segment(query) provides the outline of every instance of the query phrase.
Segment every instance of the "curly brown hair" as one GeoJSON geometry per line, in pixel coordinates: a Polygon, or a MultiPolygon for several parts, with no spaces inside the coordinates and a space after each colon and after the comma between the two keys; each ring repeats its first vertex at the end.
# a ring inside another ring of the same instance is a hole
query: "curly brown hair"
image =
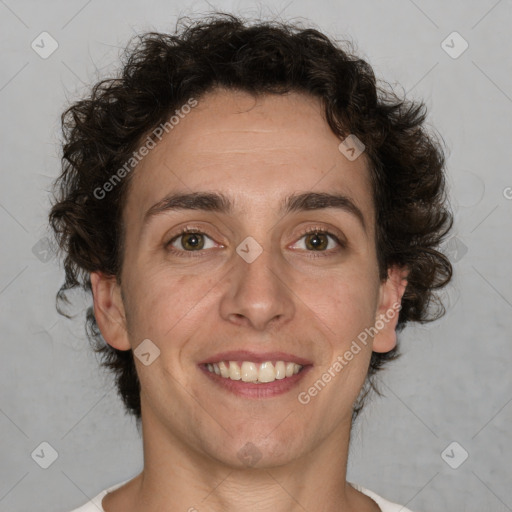
{"type": "MultiPolygon", "coordinates": [[[[123,225],[121,215],[132,173],[114,185],[105,199],[96,192],[128,161],[144,139],[161,124],[191,97],[197,98],[217,87],[236,89],[255,94],[283,94],[291,91],[304,92],[320,99],[331,130],[342,138],[354,133],[364,144],[369,161],[376,215],[376,243],[380,278],[384,280],[391,265],[408,266],[409,274],[397,325],[397,332],[409,321],[426,322],[440,317],[446,312],[436,291],[446,285],[452,277],[452,265],[438,249],[454,222],[446,194],[444,170],[445,158],[439,138],[425,129],[426,109],[425,104],[400,98],[386,82],[377,81],[370,65],[350,51],[352,44],[332,40],[317,30],[290,23],[271,21],[249,22],[231,14],[215,12],[197,21],[180,17],[174,34],[150,32],[135,37],[126,48],[118,76],[100,81],[92,89],[90,96],[71,105],[62,115],[63,144],[62,173],[55,182],[54,199],[49,218],[64,260],[65,281],[57,294],[57,308],[63,315],[62,304],[68,302],[67,292],[78,286],[91,293],[90,273],[97,270],[120,280],[123,257],[123,225]]],[[[107,344],[100,333],[91,305],[86,314],[86,331],[95,351],[101,354],[101,365],[114,372],[117,388],[127,412],[135,416],[139,424],[141,416],[140,386],[131,350],[120,351],[107,344]]],[[[373,377],[385,363],[399,356],[398,347],[387,353],[372,353],[365,385],[354,407],[354,419],[362,407],[366,396],[371,389],[380,394],[373,377]]]]}

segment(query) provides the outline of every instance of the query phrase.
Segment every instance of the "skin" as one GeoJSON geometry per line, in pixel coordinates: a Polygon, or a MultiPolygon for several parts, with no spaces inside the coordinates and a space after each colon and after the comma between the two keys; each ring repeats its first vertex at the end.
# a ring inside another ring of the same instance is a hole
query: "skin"
{"type": "Polygon", "coordinates": [[[392,267],[385,282],[379,280],[375,242],[374,208],[365,154],[350,162],[338,149],[340,139],[327,127],[320,100],[300,93],[257,97],[242,92],[215,90],[202,97],[197,106],[147,155],[134,172],[123,214],[126,231],[124,262],[120,281],[97,272],[91,274],[96,319],[107,343],[120,350],[134,349],[146,338],[160,348],[160,356],[147,367],[135,357],[141,388],[144,469],[141,474],[103,499],[105,512],[198,510],[202,511],[343,512],[379,511],[377,504],[345,482],[352,408],[365,379],[372,350],[385,353],[395,347],[397,314],[306,406],[297,401],[298,391],[306,391],[350,346],[353,340],[401,299],[406,285],[407,270],[392,267]],[[257,400],[242,398],[213,385],[197,366],[200,361],[219,352],[239,349],[288,352],[312,360],[313,366],[296,389],[281,396],[257,400]],[[169,211],[155,216],[145,225],[144,213],[170,192],[222,192],[235,203],[232,214],[194,210],[169,211]],[[363,213],[366,231],[353,213],[334,208],[279,214],[279,202],[291,193],[310,192],[338,192],[350,197],[363,213]],[[347,241],[344,248],[328,236],[329,244],[323,251],[311,246],[311,236],[303,235],[304,228],[324,228],[347,241]],[[261,245],[263,253],[250,265],[236,253],[237,246],[249,235],[261,245]],[[180,227],[195,227],[206,234],[200,256],[186,244],[190,237],[178,237],[180,227]],[[254,467],[248,467],[236,454],[250,441],[262,457],[254,467]],[[180,255],[169,252],[169,240],[180,255]]]}

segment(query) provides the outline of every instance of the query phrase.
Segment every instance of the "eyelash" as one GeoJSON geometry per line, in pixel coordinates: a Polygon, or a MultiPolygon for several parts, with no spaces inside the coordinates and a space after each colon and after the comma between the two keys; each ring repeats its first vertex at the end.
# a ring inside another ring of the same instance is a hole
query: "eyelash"
{"type": "Polygon", "coordinates": [[[323,251],[306,251],[310,258],[328,257],[333,255],[333,253],[337,253],[341,250],[346,249],[346,244],[342,237],[335,234],[328,230],[324,228],[318,227],[313,228],[307,228],[302,231],[298,239],[299,240],[303,238],[308,235],[324,234],[330,237],[340,246],[336,249],[332,249],[323,251]]]}
{"type": "Polygon", "coordinates": [[[178,256],[187,257],[202,257],[201,253],[205,252],[204,250],[194,251],[188,251],[176,249],[171,244],[185,234],[200,234],[208,236],[207,234],[203,232],[196,228],[186,226],[179,231],[171,240],[165,244],[165,248],[170,252],[178,256]]]}
{"type": "MultiPolygon", "coordinates": [[[[341,249],[346,249],[346,243],[339,238],[342,238],[324,228],[307,228],[306,230],[302,231],[298,239],[299,240],[308,235],[320,234],[324,234],[329,236],[339,245],[339,249],[332,249],[325,251],[305,251],[310,254],[307,256],[312,258],[325,257],[332,255],[333,251],[337,252],[341,249]]],[[[170,240],[165,244],[165,248],[174,254],[183,257],[201,257],[207,250],[190,251],[175,249],[171,244],[185,234],[199,234],[204,235],[211,239],[211,237],[199,229],[192,227],[184,227],[170,240]]]]}

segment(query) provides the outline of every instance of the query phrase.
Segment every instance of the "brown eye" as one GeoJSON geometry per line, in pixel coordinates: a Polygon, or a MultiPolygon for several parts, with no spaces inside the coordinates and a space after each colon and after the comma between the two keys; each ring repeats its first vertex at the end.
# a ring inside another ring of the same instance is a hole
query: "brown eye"
{"type": "Polygon", "coordinates": [[[339,237],[328,231],[317,228],[305,231],[292,248],[304,251],[312,256],[321,254],[327,256],[337,254],[346,247],[345,241],[341,242],[339,237]]]}
{"type": "Polygon", "coordinates": [[[196,233],[188,233],[181,236],[182,243],[183,249],[189,250],[202,249],[204,246],[204,238],[202,234],[196,233]]]}
{"type": "Polygon", "coordinates": [[[329,242],[329,238],[328,234],[315,232],[310,234],[305,235],[306,245],[307,249],[324,251],[328,246],[329,242]]]}
{"type": "Polygon", "coordinates": [[[201,232],[191,231],[184,231],[168,242],[167,247],[168,245],[173,252],[198,252],[204,249],[214,248],[215,244],[210,237],[201,232]]]}

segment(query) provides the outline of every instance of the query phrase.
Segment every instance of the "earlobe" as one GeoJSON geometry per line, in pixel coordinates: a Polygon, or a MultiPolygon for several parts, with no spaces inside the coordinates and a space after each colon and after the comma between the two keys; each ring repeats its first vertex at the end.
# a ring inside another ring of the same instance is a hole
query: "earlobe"
{"type": "Polygon", "coordinates": [[[381,353],[388,352],[395,348],[397,343],[396,330],[402,298],[408,283],[407,278],[409,271],[406,267],[393,266],[388,269],[388,279],[381,285],[380,296],[380,301],[375,324],[376,333],[373,340],[373,351],[381,353]]]}
{"type": "Polygon", "coordinates": [[[91,272],[90,277],[94,303],[94,314],[101,333],[106,342],[113,347],[119,350],[128,350],[131,348],[127,334],[126,323],[126,316],[120,290],[119,284],[114,276],[107,276],[100,272],[91,272]]]}

